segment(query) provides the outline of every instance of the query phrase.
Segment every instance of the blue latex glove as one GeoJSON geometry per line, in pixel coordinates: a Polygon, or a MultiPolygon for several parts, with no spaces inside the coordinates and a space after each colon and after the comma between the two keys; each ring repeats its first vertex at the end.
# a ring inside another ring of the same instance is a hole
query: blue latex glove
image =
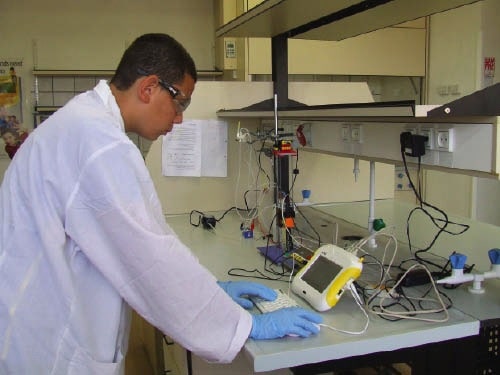
{"type": "Polygon", "coordinates": [[[318,325],[323,321],[322,316],[314,312],[298,307],[290,307],[268,313],[257,315],[252,315],[253,321],[252,329],[249,337],[255,339],[271,339],[280,338],[289,335],[296,335],[302,337],[307,337],[313,334],[317,334],[320,329],[318,325]]]}
{"type": "Polygon", "coordinates": [[[272,289],[264,285],[258,283],[252,282],[248,282],[238,281],[234,282],[230,281],[224,282],[218,281],[219,286],[237,303],[245,309],[249,309],[253,307],[253,302],[246,297],[251,296],[255,296],[259,297],[263,299],[272,301],[277,298],[276,292],[272,289]]]}

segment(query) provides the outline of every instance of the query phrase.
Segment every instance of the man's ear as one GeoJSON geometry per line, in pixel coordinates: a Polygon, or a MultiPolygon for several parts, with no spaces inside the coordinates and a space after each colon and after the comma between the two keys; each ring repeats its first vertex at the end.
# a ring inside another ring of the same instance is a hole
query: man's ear
{"type": "Polygon", "coordinates": [[[147,76],[139,80],[137,86],[137,94],[140,101],[146,104],[150,102],[153,94],[158,88],[158,80],[156,76],[152,75],[151,76],[147,76]]]}

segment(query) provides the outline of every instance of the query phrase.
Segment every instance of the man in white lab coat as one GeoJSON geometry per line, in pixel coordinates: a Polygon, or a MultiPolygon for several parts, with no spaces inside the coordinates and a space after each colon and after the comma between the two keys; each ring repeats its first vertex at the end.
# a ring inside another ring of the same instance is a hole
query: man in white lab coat
{"type": "Polygon", "coordinates": [[[259,284],[218,282],[197,260],[166,223],[150,176],[138,149],[127,137],[126,132],[134,132],[152,141],[170,131],[173,124],[182,122],[182,112],[188,106],[197,79],[195,65],[185,48],[166,34],[147,34],[137,38],[126,51],[110,83],[102,81],[93,89],[74,98],[34,131],[16,154],[4,177],[0,192],[0,374],[122,374],[128,337],[131,308],[187,349],[211,361],[230,362],[249,338],[260,339],[275,338],[290,334],[305,336],[318,332],[319,315],[303,309],[289,309],[276,313],[253,315],[234,301],[246,306],[237,298],[255,294],[269,299],[276,298],[273,291],[259,284]]]}

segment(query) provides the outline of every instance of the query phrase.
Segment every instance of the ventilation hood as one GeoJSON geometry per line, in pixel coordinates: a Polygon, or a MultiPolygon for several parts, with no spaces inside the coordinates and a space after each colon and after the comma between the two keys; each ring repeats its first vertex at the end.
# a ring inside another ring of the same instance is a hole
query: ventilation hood
{"type": "MultiPolygon", "coordinates": [[[[367,119],[371,117],[384,117],[409,121],[412,118],[418,117],[421,121],[425,119],[437,119],[445,121],[447,118],[452,119],[459,117],[481,117],[500,116],[500,83],[491,86],[432,109],[423,113],[416,113],[416,106],[414,101],[404,101],[338,104],[318,105],[307,105],[289,99],[285,105],[277,108],[280,118],[304,118],[313,119],[352,118],[367,119]]],[[[274,101],[270,99],[240,109],[222,110],[217,112],[218,117],[231,118],[243,117],[266,118],[272,118],[274,114],[274,101]]]]}
{"type": "MultiPolygon", "coordinates": [[[[317,105],[307,105],[288,99],[286,106],[278,106],[277,110],[279,117],[283,119],[298,118],[316,119],[343,118],[392,117],[397,118],[401,117],[406,118],[415,116],[415,101],[409,101],[378,102],[360,103],[352,103],[317,105]]],[[[251,117],[256,118],[270,118],[274,117],[274,100],[270,99],[240,109],[222,110],[218,111],[217,116],[225,118],[251,117]]]]}

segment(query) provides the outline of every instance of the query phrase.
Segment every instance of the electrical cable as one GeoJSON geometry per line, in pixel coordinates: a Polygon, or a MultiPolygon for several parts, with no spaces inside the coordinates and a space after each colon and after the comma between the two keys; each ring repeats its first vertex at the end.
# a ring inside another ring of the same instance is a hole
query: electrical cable
{"type": "MultiPolygon", "coordinates": [[[[451,306],[451,299],[438,289],[429,270],[422,263],[416,263],[409,268],[398,280],[393,280],[391,276],[391,271],[397,252],[398,247],[397,240],[393,234],[386,233],[391,228],[384,228],[384,229],[364,238],[351,247],[351,251],[362,252],[366,258],[370,255],[362,247],[373,237],[385,236],[389,239],[385,246],[381,262],[373,257],[380,269],[380,275],[379,282],[369,287],[365,287],[361,286],[362,279],[358,279],[355,284],[361,291],[365,300],[364,305],[369,312],[379,316],[384,319],[394,321],[392,320],[410,319],[434,322],[442,322],[447,321],[449,316],[447,311],[451,306]],[[402,287],[401,284],[407,274],[417,267],[424,269],[428,275],[432,286],[420,296],[408,296],[402,287]],[[431,318],[421,317],[422,314],[444,313],[444,318],[431,318]],[[385,266],[385,260],[388,255],[389,246],[394,242],[394,250],[387,266],[385,266]],[[437,304],[438,308],[423,308],[423,303],[428,303],[437,304]],[[435,291],[436,299],[426,298],[431,290],[435,291]],[[446,305],[440,295],[444,295],[449,302],[446,305]],[[393,310],[396,307],[400,307],[398,311],[393,310]],[[418,304],[418,309],[414,302],[414,301],[418,304]],[[388,286],[392,283],[395,283],[390,287],[388,286]]],[[[365,266],[368,264],[364,262],[365,266]]]]}
{"type": "MultiPolygon", "coordinates": [[[[204,213],[204,212],[196,210],[192,210],[190,213],[190,223],[192,226],[199,227],[202,222],[202,218],[209,216],[204,213]],[[198,220],[197,222],[193,221],[193,214],[196,214],[194,213],[198,214],[198,220]]],[[[235,206],[233,206],[225,211],[218,219],[214,217],[215,222],[219,222],[225,217],[227,213],[233,210],[240,211],[247,211],[247,209],[239,208],[235,206]]],[[[215,229],[210,225],[212,228],[210,229],[215,229]]]]}
{"type": "Polygon", "coordinates": [[[192,226],[199,227],[201,223],[201,220],[204,215],[204,213],[196,210],[192,210],[190,213],[190,223],[192,226]],[[198,218],[198,222],[193,222],[192,217],[193,217],[193,213],[197,213],[199,214],[198,218]]]}
{"type": "MultiPolygon", "coordinates": [[[[293,191],[296,179],[297,179],[298,173],[294,173],[293,176],[292,183],[289,190],[290,191],[290,195],[293,197],[292,193],[293,191]]],[[[294,171],[298,171],[299,152],[299,151],[297,148],[296,152],[295,165],[294,171]]]]}
{"type": "Polygon", "coordinates": [[[241,165],[243,164],[242,153],[243,148],[246,144],[248,148],[248,156],[245,162],[248,173],[247,181],[252,181],[252,186],[245,191],[243,196],[247,210],[246,218],[239,214],[241,220],[248,225],[261,216],[261,207],[266,197],[272,186],[269,176],[262,166],[262,156],[267,135],[262,138],[262,135],[256,135],[256,139],[263,139],[262,146],[257,150],[252,146],[253,142],[249,142],[245,137],[246,142],[242,142],[241,137],[236,139],[240,139],[240,145],[238,155],[238,170],[235,188],[234,191],[234,200],[236,206],[241,183],[241,165]],[[255,192],[255,201],[253,206],[250,205],[248,201],[248,192],[255,192]],[[254,171],[253,157],[254,153],[257,165],[257,173],[255,176],[254,171]],[[263,184],[259,184],[260,175],[264,175],[267,181],[263,184]]]}
{"type": "MultiPolygon", "coordinates": [[[[279,261],[286,255],[284,253],[279,255],[276,258],[272,259],[268,253],[269,246],[271,241],[271,237],[269,235],[267,238],[266,249],[264,253],[263,252],[264,260],[263,271],[255,268],[250,270],[241,268],[234,267],[228,270],[228,275],[247,278],[259,279],[275,281],[282,281],[286,282],[287,281],[282,279],[285,277],[289,277],[290,273],[286,271],[283,262],[279,261]],[[281,271],[271,268],[274,266],[281,267],[281,271]],[[270,275],[267,275],[263,272],[266,272],[270,275]]],[[[276,215],[275,215],[272,220],[270,225],[270,229],[272,228],[276,215]]]]}
{"type": "MultiPolygon", "coordinates": [[[[306,222],[317,237],[318,244],[318,248],[321,244],[321,237],[320,235],[309,220],[302,212],[299,208],[295,211],[298,212],[306,222]]],[[[338,227],[337,225],[337,229],[338,231],[338,227]]]]}
{"type": "Polygon", "coordinates": [[[264,153],[265,140],[263,140],[261,147],[259,150],[260,151],[255,150],[255,152],[258,152],[257,163],[258,167],[259,167],[259,171],[257,175],[257,181],[260,173],[261,171],[265,176],[267,178],[268,184],[270,187],[272,185],[271,180],[269,175],[264,169],[262,166],[261,158],[264,153]]]}
{"type": "Polygon", "coordinates": [[[351,331],[342,329],[329,325],[323,323],[319,324],[321,326],[337,332],[353,335],[360,335],[365,333],[368,328],[370,322],[370,318],[363,305],[363,302],[356,289],[352,281],[348,286],[352,296],[355,301],[357,306],[359,307],[366,319],[364,326],[360,331],[351,331]]]}
{"type": "MultiPolygon", "coordinates": [[[[446,212],[435,206],[430,204],[423,200],[421,192],[421,156],[418,157],[418,171],[417,175],[418,179],[418,189],[416,188],[408,170],[408,167],[404,150],[402,148],[401,154],[405,171],[409,181],[410,186],[416,197],[418,202],[418,207],[413,208],[410,212],[407,219],[406,232],[410,251],[416,260],[420,262],[428,262],[419,255],[431,249],[441,234],[446,233],[452,235],[461,235],[469,229],[469,225],[450,221],[446,212]],[[417,212],[422,212],[427,216],[438,230],[431,242],[425,247],[414,252],[411,241],[410,226],[410,222],[413,216],[417,212]],[[446,228],[450,225],[455,225],[461,227],[462,229],[454,232],[446,228]],[[434,210],[442,216],[442,218],[433,216],[427,209],[428,208],[434,210]]],[[[439,268],[439,265],[429,262],[429,263],[439,268]]]]}
{"type": "MultiPolygon", "coordinates": [[[[393,306],[383,305],[388,298],[392,300],[393,298],[390,293],[381,297],[377,306],[378,310],[371,309],[370,311],[375,314],[387,317],[406,319],[417,320],[429,322],[446,322],[449,318],[448,310],[451,305],[447,306],[441,298],[441,294],[438,290],[434,280],[428,269],[424,265],[417,263],[408,269],[405,274],[418,267],[423,269],[427,272],[433,288],[436,294],[436,299],[432,299],[420,297],[412,297],[406,296],[406,299],[411,302],[413,300],[421,302],[430,302],[437,303],[440,308],[424,309],[417,310],[412,303],[413,309],[409,311],[395,311],[388,308],[393,306]],[[434,314],[437,313],[444,313],[444,318],[427,318],[419,317],[420,314],[434,314]]],[[[403,280],[405,275],[392,287],[397,290],[399,285],[403,280]]]]}

